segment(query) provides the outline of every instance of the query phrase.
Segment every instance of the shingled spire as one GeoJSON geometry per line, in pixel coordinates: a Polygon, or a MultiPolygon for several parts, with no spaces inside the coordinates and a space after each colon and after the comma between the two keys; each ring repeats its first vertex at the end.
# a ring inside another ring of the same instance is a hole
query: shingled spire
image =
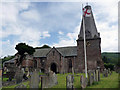
{"type": "MultiPolygon", "coordinates": [[[[100,38],[100,36],[98,32],[97,31],[96,25],[94,19],[92,11],[91,6],[87,5],[88,6],[85,6],[83,10],[84,12],[84,17],[85,29],[86,39],[89,39],[100,38]]],[[[83,39],[83,19],[82,17],[82,21],[79,35],[78,34],[78,39],[83,39]]]]}
{"type": "Polygon", "coordinates": [[[91,6],[88,5],[84,7],[83,12],[83,16],[81,24],[80,32],[78,36],[77,45],[77,53],[76,68],[79,68],[79,70],[77,71],[81,72],[85,72],[85,50],[84,46],[86,46],[86,55],[87,57],[86,56],[87,61],[86,59],[87,65],[87,70],[97,70],[95,69],[100,68],[102,71],[104,68],[104,64],[102,60],[101,53],[101,40],[100,35],[97,31],[97,30],[94,19],[92,11],[91,6]],[[83,27],[84,25],[85,30],[85,34],[86,38],[85,36],[86,45],[83,44],[85,44],[84,39],[84,33],[83,35],[84,31],[83,27]],[[83,20],[84,18],[84,22],[85,24],[83,25],[83,20]]]}

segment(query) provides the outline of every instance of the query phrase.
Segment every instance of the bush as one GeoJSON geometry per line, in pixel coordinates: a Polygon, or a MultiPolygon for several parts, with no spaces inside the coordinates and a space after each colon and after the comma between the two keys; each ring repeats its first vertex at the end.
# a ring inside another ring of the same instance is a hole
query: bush
{"type": "Polygon", "coordinates": [[[110,70],[114,70],[114,64],[108,63],[104,63],[104,65],[106,69],[110,68],[110,70]]]}

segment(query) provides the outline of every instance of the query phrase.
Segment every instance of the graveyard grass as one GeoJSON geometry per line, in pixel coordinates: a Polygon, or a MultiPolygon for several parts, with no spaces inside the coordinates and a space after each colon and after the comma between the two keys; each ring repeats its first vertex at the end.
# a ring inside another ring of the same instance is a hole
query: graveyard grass
{"type": "MultiPolygon", "coordinates": [[[[87,86],[87,88],[118,88],[119,84],[118,76],[119,74],[115,72],[114,71],[110,77],[110,75],[107,77],[103,77],[102,73],[100,77],[101,77],[101,80],[99,82],[95,83],[93,83],[95,84],[91,86],[87,86]]],[[[66,88],[66,76],[72,73],[68,73],[66,74],[57,74],[58,84],[51,88],[66,88]]],[[[77,88],[81,88],[80,85],[80,75],[84,75],[85,77],[85,74],[75,74],[74,79],[74,87],[77,88]]],[[[26,88],[29,88],[29,82],[28,81],[26,82],[22,82],[22,84],[23,84],[28,87],[26,88]]],[[[13,88],[17,86],[18,85],[20,85],[18,84],[16,85],[15,85],[4,87],[2,88],[13,88]]],[[[39,85],[39,89],[41,87],[40,83],[39,85]]]]}
{"type": "Polygon", "coordinates": [[[86,88],[118,88],[119,86],[119,78],[118,80],[119,74],[114,72],[113,72],[111,76],[110,75],[107,77],[103,77],[101,74],[101,80],[96,84],[95,82],[95,85],[89,86],[86,88]]]}

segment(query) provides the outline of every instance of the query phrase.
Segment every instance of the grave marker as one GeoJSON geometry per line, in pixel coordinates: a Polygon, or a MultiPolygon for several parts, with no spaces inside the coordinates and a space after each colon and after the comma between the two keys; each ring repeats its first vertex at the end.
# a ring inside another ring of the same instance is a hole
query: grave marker
{"type": "Polygon", "coordinates": [[[66,88],[69,89],[73,89],[74,85],[73,87],[73,75],[70,75],[66,76],[66,88]]]}
{"type": "Polygon", "coordinates": [[[30,81],[30,88],[39,88],[39,78],[40,80],[38,72],[35,70],[31,76],[30,81]]]}

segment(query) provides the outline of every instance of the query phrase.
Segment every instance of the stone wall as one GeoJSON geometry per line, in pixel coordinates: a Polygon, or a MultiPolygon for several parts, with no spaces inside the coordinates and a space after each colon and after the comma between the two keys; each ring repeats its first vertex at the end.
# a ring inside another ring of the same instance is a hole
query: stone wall
{"type": "MultiPolygon", "coordinates": [[[[88,70],[92,70],[95,69],[93,70],[97,69],[98,65],[100,68],[104,68],[104,66],[102,61],[101,52],[101,48],[100,43],[101,45],[101,39],[99,38],[95,39],[90,39],[86,41],[87,47],[86,46],[87,53],[86,51],[87,55],[87,62],[88,70]]],[[[79,67],[78,73],[79,72],[84,72],[85,67],[84,64],[85,66],[84,61],[84,47],[83,42],[84,44],[83,40],[77,40],[77,46],[78,52],[77,50],[78,59],[76,60],[76,64],[79,64],[75,66],[77,67],[75,68],[79,67]]]]}

